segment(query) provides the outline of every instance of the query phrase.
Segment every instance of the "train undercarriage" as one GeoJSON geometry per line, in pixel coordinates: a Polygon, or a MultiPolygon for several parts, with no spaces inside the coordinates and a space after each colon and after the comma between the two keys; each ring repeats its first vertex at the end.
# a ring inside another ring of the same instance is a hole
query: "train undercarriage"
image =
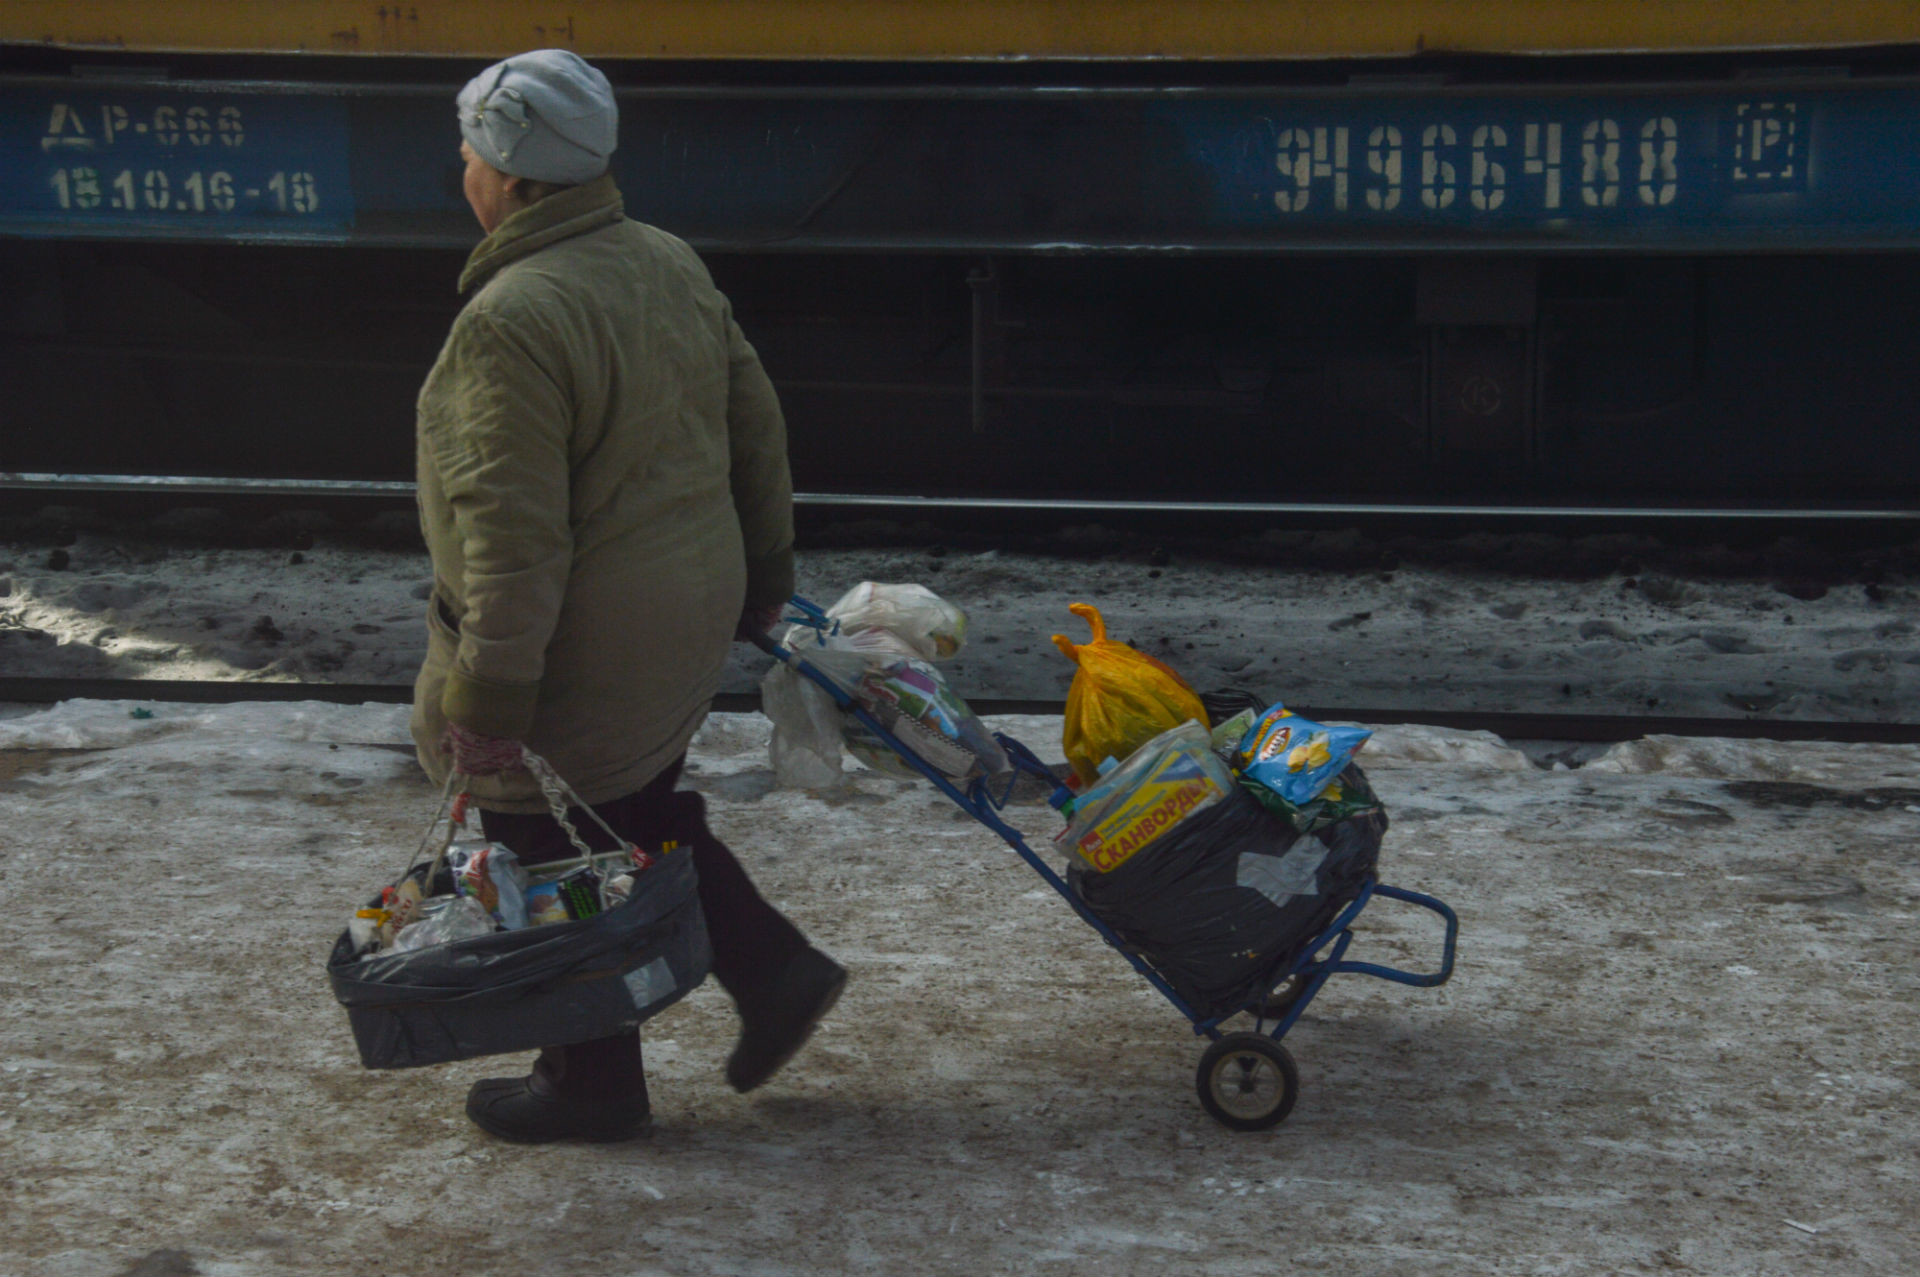
{"type": "MultiPolygon", "coordinates": [[[[1745,509],[1912,512],[1920,466],[1920,154],[1920,65],[1908,51],[1846,57],[1465,59],[1165,70],[1134,67],[613,67],[626,122],[615,168],[632,214],[685,236],[705,255],[781,390],[799,487],[808,493],[980,500],[1745,509]]],[[[451,103],[464,63],[128,57],[14,49],[0,63],[0,295],[1,471],[39,481],[96,474],[404,482],[412,467],[412,398],[460,301],[453,284],[477,232],[459,197],[451,103]]]]}

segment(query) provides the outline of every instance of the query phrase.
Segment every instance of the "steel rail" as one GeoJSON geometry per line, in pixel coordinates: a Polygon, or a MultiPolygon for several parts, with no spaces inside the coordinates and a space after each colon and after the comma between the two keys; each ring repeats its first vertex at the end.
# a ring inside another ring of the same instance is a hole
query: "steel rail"
{"type": "MultiPolygon", "coordinates": [[[[1225,515],[1310,515],[1498,518],[1505,519],[1678,520],[1920,522],[1920,506],[1798,506],[1758,507],[1401,503],[1381,501],[1359,502],[1214,501],[1089,498],[946,496],[932,494],[795,492],[795,505],[810,508],[948,510],[1225,515]]],[[[0,472],[0,491],[129,494],[165,493],[186,496],[252,496],[296,498],[412,499],[416,484],[400,480],[339,480],[188,476],[0,472]]]]}
{"type": "MultiPolygon", "coordinates": [[[[1317,721],[1358,722],[1374,726],[1414,724],[1490,732],[1508,740],[1619,742],[1655,735],[1849,743],[1920,744],[1920,722],[1856,722],[1644,715],[1614,715],[1298,706],[1298,711],[1317,721]]],[[[317,701],[346,704],[411,702],[412,685],[265,681],[0,677],[0,704],[51,704],[70,699],[206,704],[317,701]]],[[[970,697],[969,705],[981,715],[1056,715],[1063,712],[1063,701],[970,697]]],[[[720,712],[759,712],[758,693],[720,693],[713,705],[720,712]]]]}
{"type": "MultiPolygon", "coordinates": [[[[1876,234],[1840,242],[1817,242],[1756,231],[1706,242],[1600,238],[1543,231],[1489,232],[1485,239],[1447,240],[1408,232],[1362,238],[1334,231],[1317,237],[1282,240],[1252,236],[1232,236],[1206,240],[1190,237],[1150,242],[1116,238],[1061,241],[986,235],[913,236],[820,236],[770,232],[726,237],[689,230],[682,238],[702,253],[769,256],[832,253],[859,256],[887,255],[1130,258],[1316,258],[1407,255],[1472,258],[1519,255],[1553,258],[1601,256],[1663,258],[1714,256],[1802,257],[1812,255],[1844,257],[1908,253],[1920,248],[1920,233],[1876,234]]],[[[0,239],[55,239],[75,244],[190,243],[269,248],[287,247],[470,250],[478,236],[462,232],[381,229],[377,215],[348,233],[311,232],[292,237],[255,230],[236,230],[215,240],[142,240],[101,228],[77,230],[57,220],[19,222],[0,239]]]]}

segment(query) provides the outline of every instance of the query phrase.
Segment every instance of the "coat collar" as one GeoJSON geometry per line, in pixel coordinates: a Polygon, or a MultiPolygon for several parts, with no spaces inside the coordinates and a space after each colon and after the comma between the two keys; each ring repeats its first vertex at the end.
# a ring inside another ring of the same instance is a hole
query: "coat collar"
{"type": "Polygon", "coordinates": [[[611,225],[624,218],[624,201],[610,173],[553,195],[504,219],[471,253],[459,279],[459,292],[466,293],[480,286],[503,266],[559,241],[611,225]]]}

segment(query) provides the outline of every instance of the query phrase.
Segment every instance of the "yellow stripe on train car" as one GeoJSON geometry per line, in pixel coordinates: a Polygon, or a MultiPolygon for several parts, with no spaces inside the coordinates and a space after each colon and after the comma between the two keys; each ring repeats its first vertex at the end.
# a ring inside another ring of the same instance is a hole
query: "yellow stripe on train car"
{"type": "Polygon", "coordinates": [[[1920,5],[1913,0],[1157,0],[542,0],[464,0],[460,3],[376,3],[322,0],[0,0],[0,41],[128,51],[297,52],[495,57],[532,47],[561,46],[598,58],[939,60],[1000,58],[1268,60],[1410,55],[1423,52],[1549,53],[1831,47],[1920,42],[1920,5]]]}

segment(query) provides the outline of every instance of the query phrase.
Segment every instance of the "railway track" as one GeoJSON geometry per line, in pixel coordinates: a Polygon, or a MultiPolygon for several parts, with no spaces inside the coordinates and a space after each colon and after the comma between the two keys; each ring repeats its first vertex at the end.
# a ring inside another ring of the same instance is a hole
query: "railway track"
{"type": "MultiPolygon", "coordinates": [[[[1505,739],[1603,743],[1637,739],[1650,735],[1889,744],[1920,743],[1920,723],[1819,721],[1643,715],[1581,715],[1552,713],[1429,711],[1330,706],[1299,706],[1299,712],[1320,721],[1354,721],[1375,725],[1416,724],[1491,732],[1505,739]]],[[[0,677],[0,703],[50,704],[69,699],[88,699],[210,704],[309,701],[350,704],[410,702],[411,684],[376,684],[0,677]]],[[[981,715],[1058,714],[1064,709],[1061,701],[970,698],[970,706],[981,715]]],[[[714,708],[722,712],[759,712],[759,695],[733,693],[716,696],[714,708]]]]}
{"type": "MultiPolygon", "coordinates": [[[[1231,501],[975,496],[898,493],[845,493],[796,491],[795,504],[808,511],[835,511],[1056,513],[1063,515],[1157,515],[1380,518],[1680,522],[1920,524],[1920,504],[1726,506],[1666,504],[1587,504],[1231,501]]],[[[335,480],[239,477],[0,472],[0,493],[70,495],[112,499],[272,499],[324,504],[338,502],[412,502],[415,484],[398,480],[335,480]]]]}

